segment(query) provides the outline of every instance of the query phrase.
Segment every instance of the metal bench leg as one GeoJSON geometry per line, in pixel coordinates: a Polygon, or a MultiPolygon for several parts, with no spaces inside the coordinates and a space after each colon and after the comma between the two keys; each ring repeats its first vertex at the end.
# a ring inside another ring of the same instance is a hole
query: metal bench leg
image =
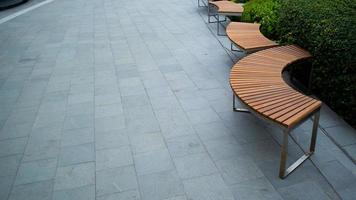
{"type": "Polygon", "coordinates": [[[211,17],[210,10],[211,10],[209,2],[208,3],[207,7],[208,13],[208,23],[212,23],[210,19],[211,19],[211,17]]]}
{"type": "Polygon", "coordinates": [[[221,34],[219,30],[219,27],[222,26],[221,22],[223,22],[227,21],[227,17],[225,16],[224,15],[225,19],[221,21],[220,20],[220,16],[218,13],[216,19],[217,17],[217,35],[220,36],[226,36],[226,34],[221,34]]]}
{"type": "Polygon", "coordinates": [[[234,49],[233,47],[233,43],[231,41],[230,43],[230,47],[231,51],[244,52],[242,50],[238,49],[234,49]]]}
{"type": "Polygon", "coordinates": [[[288,139],[290,130],[288,129],[284,130],[283,142],[281,152],[280,164],[279,175],[280,178],[283,179],[285,178],[297,168],[314,153],[317,135],[319,121],[320,113],[320,109],[315,112],[314,117],[313,127],[311,140],[309,152],[307,152],[302,156],[295,162],[286,169],[287,156],[288,152],[288,139]]]}
{"type": "Polygon", "coordinates": [[[235,97],[236,99],[235,94],[233,94],[233,111],[238,112],[250,113],[251,112],[247,109],[243,108],[236,108],[235,103],[236,100],[235,97]]]}
{"type": "Polygon", "coordinates": [[[203,0],[201,5],[200,1],[201,3],[201,0],[198,0],[198,7],[203,7],[207,6],[204,2],[203,0]]]}
{"type": "Polygon", "coordinates": [[[287,129],[283,131],[283,141],[281,151],[280,165],[279,172],[279,177],[283,179],[284,177],[285,179],[286,164],[287,160],[288,148],[288,143],[289,129],[287,129]]]}
{"type": "Polygon", "coordinates": [[[319,124],[320,112],[320,108],[314,115],[312,135],[310,146],[309,152],[314,153],[315,149],[315,147],[317,136],[318,128],[319,124]]]}

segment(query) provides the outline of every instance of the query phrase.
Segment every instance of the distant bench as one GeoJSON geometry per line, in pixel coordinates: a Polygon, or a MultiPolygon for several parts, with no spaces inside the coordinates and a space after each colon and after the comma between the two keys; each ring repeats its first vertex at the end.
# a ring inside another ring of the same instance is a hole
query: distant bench
{"type": "Polygon", "coordinates": [[[198,7],[207,7],[209,4],[209,2],[220,1],[229,1],[227,0],[198,0],[198,7]]]}
{"type": "Polygon", "coordinates": [[[227,27],[226,30],[227,35],[231,42],[231,50],[233,50],[233,44],[236,46],[241,50],[247,53],[251,53],[268,48],[274,47],[279,45],[275,42],[270,40],[263,35],[260,31],[260,24],[252,23],[234,22],[230,22],[227,27]]]}
{"type": "Polygon", "coordinates": [[[244,4],[235,3],[231,1],[209,1],[208,10],[208,22],[211,23],[210,17],[212,16],[216,18],[217,28],[217,33],[218,35],[222,35],[224,34],[220,34],[219,29],[221,22],[226,21],[226,16],[241,16],[244,10],[243,5],[244,4]],[[224,16],[225,18],[225,20],[220,21],[220,16],[224,16]],[[209,7],[212,6],[212,8],[209,7]],[[214,8],[216,9],[211,9],[214,8]]]}
{"type": "Polygon", "coordinates": [[[239,110],[235,108],[235,97],[236,95],[248,109],[251,112],[263,119],[273,122],[283,129],[284,134],[281,152],[281,156],[279,174],[280,179],[287,176],[314,153],[321,106],[321,101],[305,95],[295,90],[285,83],[282,77],[282,72],[291,64],[310,58],[311,56],[308,52],[294,45],[288,46],[274,47],[251,54],[238,61],[233,67],[230,74],[230,84],[234,94],[234,110],[239,110]],[[309,152],[306,153],[287,169],[286,168],[288,141],[289,133],[298,125],[314,115],[314,121],[309,152]]]}

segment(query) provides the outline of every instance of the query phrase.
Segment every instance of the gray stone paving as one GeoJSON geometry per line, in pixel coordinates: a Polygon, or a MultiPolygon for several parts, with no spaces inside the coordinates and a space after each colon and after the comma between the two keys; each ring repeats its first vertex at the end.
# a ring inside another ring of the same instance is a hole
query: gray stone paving
{"type": "MultiPolygon", "coordinates": [[[[356,199],[356,169],[352,162],[323,132],[319,131],[316,154],[294,173],[284,180],[278,178],[280,131],[275,127],[265,123],[248,114],[235,113],[231,111],[231,94],[227,79],[233,62],[221,44],[222,38],[218,38],[208,30],[214,30],[215,25],[206,25],[204,9],[198,9],[195,1],[187,0],[57,0],[53,2],[0,25],[0,199],[72,200],[209,200],[287,199],[356,199]]],[[[307,148],[311,125],[309,121],[292,133],[295,139],[303,148],[307,148]]],[[[293,159],[301,155],[301,149],[291,140],[289,156],[293,159]]],[[[356,150],[350,146],[350,151],[356,150]]]]}

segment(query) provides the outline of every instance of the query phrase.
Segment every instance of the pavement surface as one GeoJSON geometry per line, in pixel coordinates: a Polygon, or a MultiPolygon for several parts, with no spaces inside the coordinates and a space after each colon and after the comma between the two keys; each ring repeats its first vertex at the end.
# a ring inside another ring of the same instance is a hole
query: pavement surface
{"type": "MultiPolygon", "coordinates": [[[[232,96],[228,81],[230,68],[235,61],[229,52],[226,38],[217,37],[214,31],[216,24],[207,25],[205,8],[197,8],[197,1],[185,0],[57,0],[0,24],[0,200],[7,200],[200,200],[313,199],[356,199],[356,171],[354,162],[325,133],[325,128],[335,129],[341,124],[332,124],[338,119],[322,117],[320,130],[315,154],[284,181],[278,178],[278,171],[281,130],[250,115],[232,112],[232,96]]],[[[292,133],[294,140],[289,141],[289,163],[299,157],[309,144],[311,121],[308,121],[292,133]]],[[[351,139],[343,139],[345,146],[352,146],[351,139]]]]}

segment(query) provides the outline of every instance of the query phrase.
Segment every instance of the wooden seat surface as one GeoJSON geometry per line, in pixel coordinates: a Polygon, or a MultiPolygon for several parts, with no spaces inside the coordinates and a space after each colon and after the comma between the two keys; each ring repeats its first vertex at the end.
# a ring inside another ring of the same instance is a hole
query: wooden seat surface
{"type": "Polygon", "coordinates": [[[226,33],[229,39],[236,45],[243,50],[248,52],[252,52],[272,47],[278,46],[279,45],[275,42],[270,40],[263,35],[260,31],[260,24],[249,23],[235,22],[230,22],[226,29],[226,33]]]}
{"type": "Polygon", "coordinates": [[[209,4],[212,4],[216,6],[219,13],[243,13],[243,9],[244,11],[242,4],[236,3],[229,1],[212,1],[214,2],[209,2],[209,4]]]}
{"type": "Polygon", "coordinates": [[[310,53],[294,45],[289,45],[285,46],[276,47],[254,53],[243,58],[233,66],[230,75],[230,84],[234,93],[244,104],[255,112],[285,127],[290,128],[297,124],[316,110],[322,105],[320,101],[305,95],[295,90],[285,83],[282,77],[282,73],[286,66],[294,62],[302,60],[311,57],[310,53]]]}

